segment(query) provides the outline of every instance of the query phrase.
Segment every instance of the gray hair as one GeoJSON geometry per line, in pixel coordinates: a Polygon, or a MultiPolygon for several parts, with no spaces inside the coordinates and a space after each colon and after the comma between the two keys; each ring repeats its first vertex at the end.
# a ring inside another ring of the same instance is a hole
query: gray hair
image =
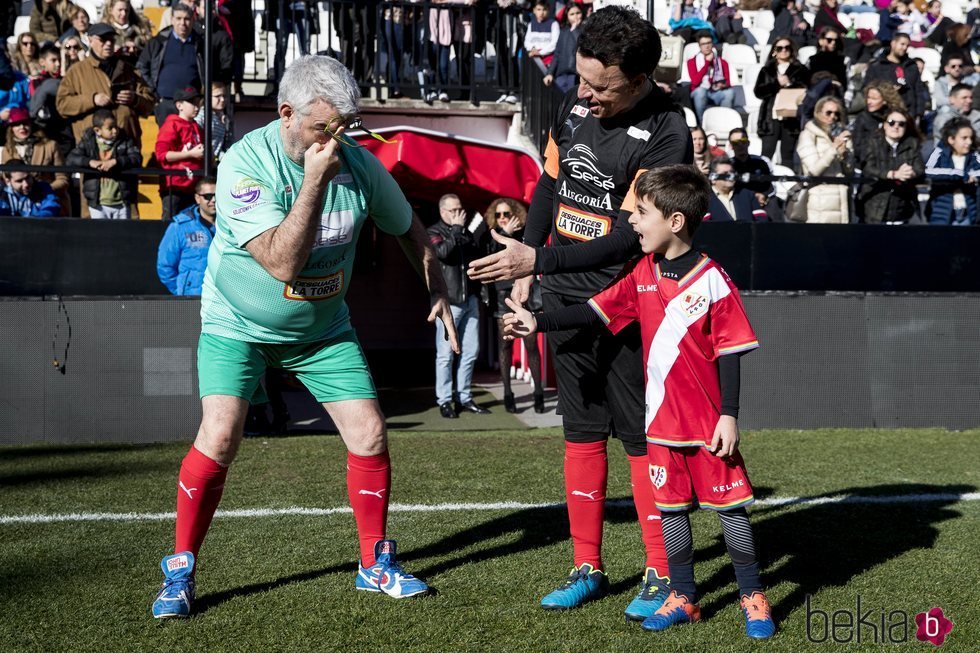
{"type": "Polygon", "coordinates": [[[309,106],[317,100],[327,101],[335,107],[341,115],[353,115],[357,113],[360,99],[360,90],[352,74],[337,60],[331,57],[316,55],[306,55],[295,60],[287,67],[279,85],[278,105],[288,104],[297,112],[305,115],[309,106]]]}

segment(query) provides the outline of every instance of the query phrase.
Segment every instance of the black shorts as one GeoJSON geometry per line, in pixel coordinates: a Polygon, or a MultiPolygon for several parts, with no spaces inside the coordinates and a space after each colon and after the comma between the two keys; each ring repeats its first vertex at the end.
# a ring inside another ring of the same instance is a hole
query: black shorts
{"type": "MultiPolygon", "coordinates": [[[[562,415],[566,439],[573,441],[595,441],[598,437],[612,435],[622,441],[631,455],[645,454],[646,440],[644,430],[644,381],[641,337],[638,323],[634,323],[615,336],[601,323],[589,328],[548,333],[558,385],[558,413],[562,415]]],[[[543,296],[544,311],[553,311],[568,305],[583,303],[580,298],[565,297],[546,292],[543,296]]]]}

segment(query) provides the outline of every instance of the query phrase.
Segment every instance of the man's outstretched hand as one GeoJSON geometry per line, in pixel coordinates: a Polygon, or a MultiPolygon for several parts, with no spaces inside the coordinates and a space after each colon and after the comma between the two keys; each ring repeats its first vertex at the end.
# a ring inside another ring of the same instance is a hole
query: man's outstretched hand
{"type": "Polygon", "coordinates": [[[445,337],[450,343],[452,350],[455,354],[460,354],[460,347],[457,333],[449,301],[445,294],[435,294],[432,299],[432,307],[429,315],[427,319],[428,323],[434,323],[438,319],[442,320],[445,330],[445,337]]]}
{"type": "Polygon", "coordinates": [[[485,283],[522,278],[532,274],[535,261],[535,249],[516,240],[499,234],[495,230],[491,230],[491,237],[497,242],[503,245],[504,249],[488,256],[471,262],[467,273],[471,279],[485,283]]]}

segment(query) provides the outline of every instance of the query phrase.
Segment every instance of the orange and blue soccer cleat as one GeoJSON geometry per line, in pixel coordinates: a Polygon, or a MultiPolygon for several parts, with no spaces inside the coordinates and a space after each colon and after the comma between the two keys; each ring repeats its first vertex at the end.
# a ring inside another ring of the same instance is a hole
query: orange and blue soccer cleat
{"type": "Polygon", "coordinates": [[[663,631],[672,626],[700,621],[701,615],[699,606],[691,602],[686,596],[678,594],[672,590],[661,607],[657,609],[655,613],[642,622],[641,627],[645,630],[657,632],[663,631]]]}
{"type": "Polygon", "coordinates": [[[768,600],[762,591],[755,591],[750,596],[741,596],[741,607],[746,620],[746,634],[752,639],[769,639],[776,633],[776,627],[771,615],[771,610],[768,600]]]}

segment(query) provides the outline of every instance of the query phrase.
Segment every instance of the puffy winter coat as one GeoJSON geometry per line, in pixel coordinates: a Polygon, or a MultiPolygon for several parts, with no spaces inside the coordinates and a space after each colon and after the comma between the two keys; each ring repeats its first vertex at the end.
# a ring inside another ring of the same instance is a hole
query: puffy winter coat
{"type": "Polygon", "coordinates": [[[199,207],[195,205],[176,215],[166,231],[158,249],[157,269],[158,277],[172,294],[180,296],[188,295],[197,296],[201,294],[209,250],[214,234],[214,226],[201,219],[199,207]]]}
{"type": "MultiPolygon", "coordinates": [[[[850,172],[847,157],[839,157],[830,135],[814,121],[810,121],[803,129],[798,140],[797,151],[805,175],[824,176],[844,176],[845,172],[850,172]]],[[[848,199],[848,185],[823,183],[810,187],[807,199],[807,223],[834,223],[845,224],[849,222],[848,199]]]]}

